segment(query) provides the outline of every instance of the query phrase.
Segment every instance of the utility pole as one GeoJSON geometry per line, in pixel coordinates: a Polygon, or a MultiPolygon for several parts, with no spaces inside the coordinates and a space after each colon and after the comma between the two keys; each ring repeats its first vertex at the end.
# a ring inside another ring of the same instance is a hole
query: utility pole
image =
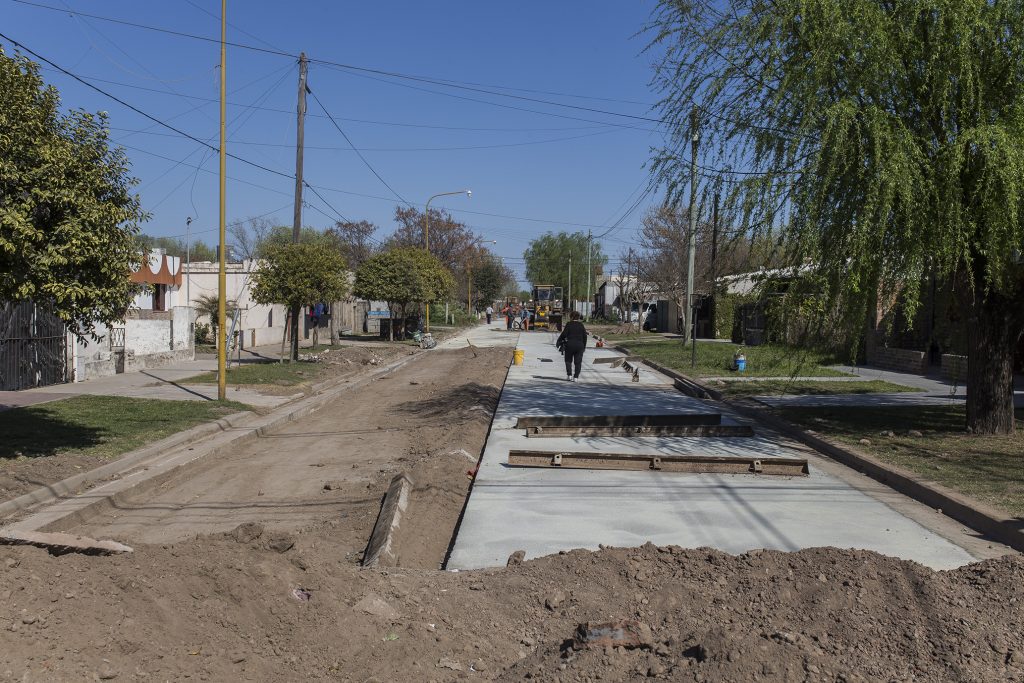
{"type": "Polygon", "coordinates": [[[699,140],[698,121],[698,110],[695,106],[691,112],[691,172],[689,210],[689,229],[686,322],[683,343],[689,342],[691,333],[695,338],[693,306],[694,272],[695,264],[696,232],[696,205],[697,157],[699,140]]]}
{"type": "Polygon", "coordinates": [[[222,0],[220,59],[220,123],[219,146],[219,220],[218,323],[218,400],[226,400],[226,220],[226,50],[226,10],[227,0],[222,0]]]}
{"type": "Polygon", "coordinates": [[[573,309],[572,306],[572,254],[570,251],[569,257],[568,286],[568,291],[566,299],[569,305],[569,310],[570,316],[573,309]]]}
{"type": "MultiPolygon", "coordinates": [[[[306,111],[306,101],[308,61],[303,51],[299,60],[299,82],[298,89],[297,122],[296,167],[295,175],[296,179],[293,224],[293,243],[298,243],[300,238],[302,215],[303,187],[304,122],[306,111]]],[[[294,304],[291,309],[291,361],[297,361],[299,356],[299,318],[302,307],[298,304],[294,304]]]]}
{"type": "Polygon", "coordinates": [[[719,214],[720,194],[717,190],[714,196],[712,226],[713,230],[712,237],[712,245],[710,269],[710,285],[711,289],[709,306],[712,330],[712,333],[716,338],[718,333],[716,324],[717,320],[716,315],[717,271],[716,265],[717,255],[717,246],[719,227],[719,214]]]}
{"type": "Polygon", "coordinates": [[[588,305],[587,306],[587,316],[588,322],[592,317],[592,300],[593,295],[592,288],[592,278],[593,274],[592,265],[592,231],[588,229],[588,250],[587,269],[588,273],[587,288],[588,305]]]}

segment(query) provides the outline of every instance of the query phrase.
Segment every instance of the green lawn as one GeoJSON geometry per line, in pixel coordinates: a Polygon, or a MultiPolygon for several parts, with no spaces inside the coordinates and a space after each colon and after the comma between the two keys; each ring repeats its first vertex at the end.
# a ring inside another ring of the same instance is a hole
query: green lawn
{"type": "Polygon", "coordinates": [[[851,445],[884,461],[903,467],[931,480],[1019,517],[1024,517],[1024,422],[1024,410],[1017,410],[1018,427],[1014,436],[974,436],[965,431],[965,408],[958,406],[848,407],[838,408],[791,407],[778,409],[777,414],[792,422],[851,445]],[[921,431],[922,437],[907,435],[910,429],[921,431]],[[868,439],[871,445],[859,444],[860,439],[868,439]],[[890,430],[895,436],[886,436],[890,430]]]}
{"type": "Polygon", "coordinates": [[[72,398],[0,412],[0,467],[4,460],[21,456],[32,458],[73,451],[104,458],[116,456],[196,425],[247,409],[245,405],[229,401],[180,401],[100,396],[79,396],[72,398]]]}
{"type": "Polygon", "coordinates": [[[641,339],[633,338],[608,339],[629,349],[631,354],[638,355],[693,377],[716,377],[736,374],[731,370],[734,354],[741,348],[747,359],[745,376],[784,378],[798,376],[850,376],[846,373],[826,367],[842,362],[833,355],[820,351],[775,345],[764,345],[752,347],[729,343],[697,341],[697,368],[691,366],[691,346],[684,347],[680,340],[645,334],[641,339]]]}
{"type": "MultiPolygon", "coordinates": [[[[229,367],[226,380],[229,385],[269,384],[283,386],[292,386],[315,380],[325,371],[328,365],[309,361],[288,362],[280,363],[272,360],[272,362],[246,363],[238,367],[229,367]]],[[[217,372],[209,372],[187,379],[191,383],[217,383],[217,372]]],[[[309,353],[309,350],[302,350],[301,353],[309,353]]]]}
{"type": "Polygon", "coordinates": [[[724,386],[717,384],[710,385],[729,399],[752,396],[791,395],[861,394],[872,393],[894,393],[919,391],[918,389],[880,380],[860,381],[811,381],[766,379],[751,381],[724,381],[724,386]]]}

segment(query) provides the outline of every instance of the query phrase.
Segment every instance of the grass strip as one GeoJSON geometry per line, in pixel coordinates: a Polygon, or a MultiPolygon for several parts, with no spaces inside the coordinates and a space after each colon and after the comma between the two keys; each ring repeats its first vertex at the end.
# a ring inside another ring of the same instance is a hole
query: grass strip
{"type": "Polygon", "coordinates": [[[776,409],[776,413],[787,420],[866,452],[885,462],[905,468],[925,478],[1016,516],[1024,516],[1024,410],[1016,410],[1017,428],[1014,435],[1002,436],[972,435],[965,430],[965,407],[961,405],[939,406],[831,407],[789,407],[776,409]]]}
{"type": "Polygon", "coordinates": [[[182,401],[89,395],[7,410],[0,413],[0,467],[4,460],[21,457],[34,458],[74,451],[101,458],[111,458],[197,425],[248,409],[246,405],[230,401],[182,401]]]}
{"type": "Polygon", "coordinates": [[[817,377],[842,377],[851,375],[830,367],[841,362],[834,354],[822,351],[778,345],[765,345],[750,347],[721,342],[698,341],[696,345],[697,353],[696,368],[691,365],[691,345],[684,346],[680,340],[650,335],[640,338],[621,335],[616,337],[608,336],[609,340],[626,346],[631,353],[645,358],[693,377],[717,377],[733,374],[732,366],[735,353],[742,352],[747,359],[746,370],[742,376],[787,378],[800,376],[817,377]]]}
{"type": "Polygon", "coordinates": [[[755,381],[726,381],[709,385],[728,398],[736,398],[754,396],[863,394],[916,392],[921,390],[881,380],[855,381],[815,381],[767,379],[755,381]]]}

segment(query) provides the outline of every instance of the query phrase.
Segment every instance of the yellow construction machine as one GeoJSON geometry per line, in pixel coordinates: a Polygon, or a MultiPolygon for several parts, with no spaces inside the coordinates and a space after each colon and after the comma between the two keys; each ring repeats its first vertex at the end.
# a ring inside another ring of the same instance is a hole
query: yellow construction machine
{"type": "Polygon", "coordinates": [[[531,323],[532,328],[544,327],[544,328],[561,330],[562,326],[564,309],[563,304],[563,288],[551,285],[535,285],[532,290],[532,298],[527,307],[530,313],[531,323]]]}

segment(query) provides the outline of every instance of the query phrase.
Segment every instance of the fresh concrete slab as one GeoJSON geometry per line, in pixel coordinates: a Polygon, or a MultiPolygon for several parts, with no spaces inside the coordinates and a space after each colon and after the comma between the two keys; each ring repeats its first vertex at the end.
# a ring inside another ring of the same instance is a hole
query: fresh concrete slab
{"type": "Polygon", "coordinates": [[[445,349],[458,348],[464,348],[469,345],[480,347],[492,347],[515,346],[520,336],[520,331],[510,331],[506,330],[503,323],[492,322],[491,325],[482,324],[476,325],[438,344],[437,348],[445,349]]]}
{"type": "MultiPolygon", "coordinates": [[[[643,367],[635,383],[631,374],[593,360],[615,354],[605,349],[587,349],[580,383],[566,382],[562,359],[553,346],[555,334],[542,331],[521,334],[518,346],[524,350],[524,365],[511,367],[448,567],[456,570],[500,566],[518,549],[531,558],[578,547],[597,549],[598,545],[635,546],[648,541],[690,547],[710,546],[735,554],[758,548],[789,550],[818,546],[868,549],[940,568],[956,567],[975,560],[980,554],[961,529],[944,519],[931,522],[935,512],[870,484],[854,485],[857,475],[774,433],[758,428],[754,437],[571,437],[529,440],[514,422],[520,415],[674,414],[706,411],[716,405],[675,392],[671,380],[643,367]],[[757,475],[723,475],[516,468],[507,466],[508,451],[517,448],[558,452],[562,450],[656,454],[695,454],[770,457],[804,457],[810,461],[810,476],[765,478],[757,475]]],[[[748,424],[743,418],[725,410],[722,424],[748,424]]]]}

